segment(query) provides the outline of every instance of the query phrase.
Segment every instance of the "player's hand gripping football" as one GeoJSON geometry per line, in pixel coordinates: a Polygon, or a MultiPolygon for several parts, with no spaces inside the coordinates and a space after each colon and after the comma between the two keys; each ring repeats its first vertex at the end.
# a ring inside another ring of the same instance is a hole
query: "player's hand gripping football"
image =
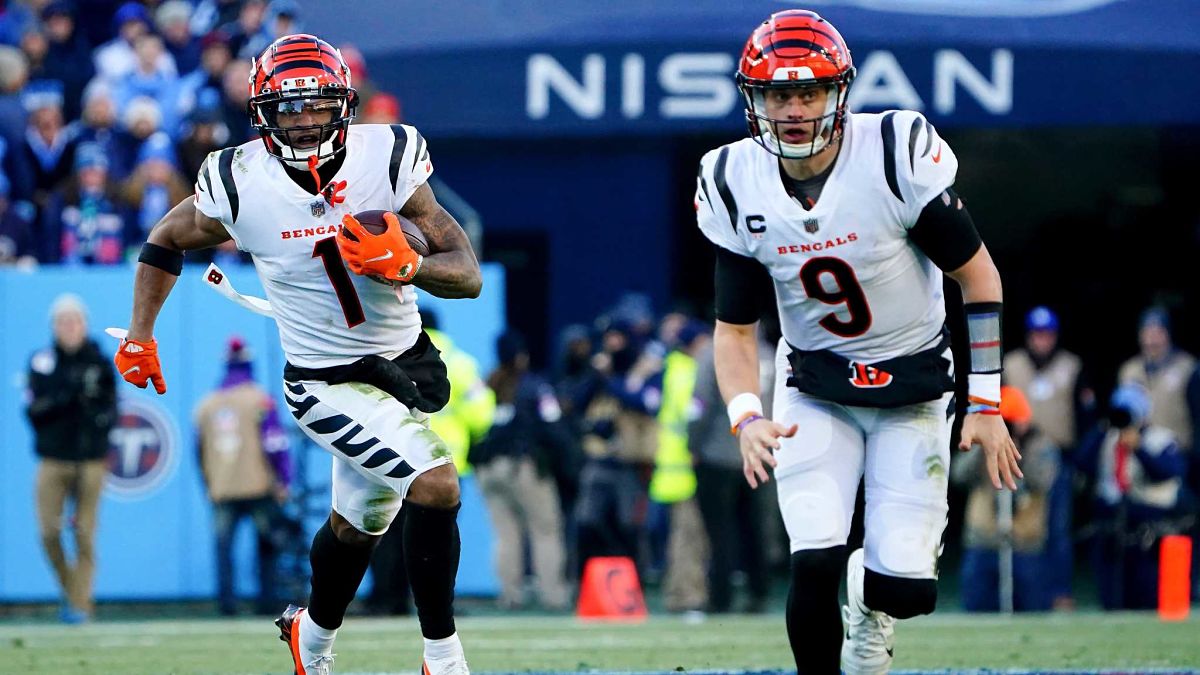
{"type": "Polygon", "coordinates": [[[1024,477],[1018,464],[1021,455],[999,414],[977,414],[966,414],[962,428],[959,449],[966,452],[976,445],[980,446],[985,454],[987,472],[994,487],[999,490],[1006,486],[1011,490],[1017,490],[1016,479],[1024,477]]]}
{"type": "Polygon", "coordinates": [[[780,438],[790,438],[796,434],[799,425],[793,424],[790,428],[766,418],[758,418],[745,424],[738,433],[738,441],[743,463],[743,473],[749,485],[753,488],[757,488],[759,484],[765,484],[770,478],[765,466],[776,467],[778,462],[773,455],[773,451],[781,447],[780,438]]]}
{"type": "Polygon", "coordinates": [[[343,259],[352,272],[359,275],[376,276],[405,283],[410,282],[420,269],[423,257],[411,248],[395,215],[389,212],[382,216],[387,224],[386,230],[379,234],[372,234],[353,216],[348,214],[343,217],[341,230],[335,238],[343,259]]]}
{"type": "Polygon", "coordinates": [[[153,338],[146,342],[123,338],[115,355],[114,360],[117,370],[126,381],[140,388],[146,388],[148,381],[152,383],[157,393],[161,395],[165,393],[167,389],[157,352],[157,343],[153,338]]]}

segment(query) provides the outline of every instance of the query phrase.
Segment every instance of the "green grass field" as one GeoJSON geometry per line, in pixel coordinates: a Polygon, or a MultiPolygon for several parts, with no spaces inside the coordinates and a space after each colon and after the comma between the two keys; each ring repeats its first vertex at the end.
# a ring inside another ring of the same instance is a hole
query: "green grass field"
{"type": "MultiPolygon", "coordinates": [[[[583,624],[570,617],[523,616],[464,618],[458,623],[473,671],[567,671],[600,670],[633,671],[793,669],[782,616],[725,616],[693,625],[676,618],[656,618],[640,625],[583,624]]],[[[1068,669],[1073,670],[1200,669],[1200,620],[1165,625],[1149,614],[1086,614],[1004,618],[946,613],[899,624],[895,668],[900,669],[1068,669]]],[[[291,673],[287,653],[269,619],[225,620],[102,622],[76,628],[51,624],[0,624],[0,673],[291,673]]],[[[416,672],[422,656],[418,628],[414,620],[350,618],[336,643],[338,672],[416,672]]]]}

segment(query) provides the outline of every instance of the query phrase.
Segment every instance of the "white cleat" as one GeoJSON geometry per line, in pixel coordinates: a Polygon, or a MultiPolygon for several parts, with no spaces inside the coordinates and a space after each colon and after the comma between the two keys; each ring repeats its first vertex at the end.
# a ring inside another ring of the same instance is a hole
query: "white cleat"
{"type": "Polygon", "coordinates": [[[846,675],[886,675],[889,671],[893,660],[895,619],[882,612],[868,610],[863,601],[863,586],[864,580],[863,551],[860,547],[852,553],[848,562],[847,587],[848,604],[842,607],[846,631],[841,653],[842,669],[846,675]]]}
{"type": "Polygon", "coordinates": [[[456,657],[443,659],[431,659],[427,657],[423,660],[422,675],[470,675],[469,667],[464,655],[460,654],[456,657]]]}

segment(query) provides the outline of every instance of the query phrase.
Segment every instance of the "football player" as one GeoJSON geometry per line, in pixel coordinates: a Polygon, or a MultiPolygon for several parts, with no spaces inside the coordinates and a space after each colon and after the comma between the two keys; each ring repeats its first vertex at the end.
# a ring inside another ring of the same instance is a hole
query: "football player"
{"type": "Polygon", "coordinates": [[[366,571],[373,547],[403,506],[404,549],[425,646],[423,672],[432,675],[468,673],[453,617],[453,588],[459,561],[459,483],[447,446],[428,427],[428,414],[444,405],[450,392],[444,365],[421,327],[414,286],[446,299],[478,297],[482,283],[478,263],[462,229],[438,203],[426,182],[432,170],[427,144],[415,128],[404,125],[350,125],[359,100],[340,52],[312,35],[297,34],[276,39],[251,66],[249,113],[262,140],[213,152],[200,168],[193,196],[176,205],[152,230],[138,260],[131,325],[115,357],[119,373],[135,386],[167,390],[153,335],[154,321],[180,273],[184,252],[232,240],[252,256],[275,315],[286,357],[285,394],[292,415],[309,438],[333,454],[332,513],[313,538],[311,593],[307,607],[290,606],[276,622],[293,658],[295,672],[309,675],[331,672],[334,637],[366,571]],[[392,212],[398,212],[422,229],[433,253],[423,257],[412,250],[392,212]],[[372,235],[351,214],[370,209],[388,210],[386,231],[372,235]]]}
{"type": "Polygon", "coordinates": [[[970,338],[969,400],[959,447],[981,446],[994,486],[1014,488],[1020,457],[999,416],[1001,285],[999,275],[953,185],[958,162],[949,146],[919,113],[851,114],[845,103],[856,70],[839,31],[812,11],[791,10],[775,13],[754,30],[744,48],[736,78],[745,103],[751,137],[712,150],[702,158],[695,203],[700,230],[717,246],[715,364],[733,432],[738,436],[746,480],[753,487],[776,475],[779,504],[790,540],[792,580],[787,609],[787,630],[799,673],[838,673],[839,661],[847,674],[886,673],[892,660],[894,620],[930,613],[935,607],[937,564],[946,519],[950,432],[954,414],[953,373],[942,289],[943,272],[959,283],[964,297],[970,338]],[[756,330],[760,299],[769,295],[773,283],[783,336],[777,352],[773,420],[765,418],[759,396],[756,330]],[[847,557],[846,546],[859,479],[865,479],[865,543],[847,557]],[[848,567],[845,643],[837,606],[842,566],[848,567]]]}

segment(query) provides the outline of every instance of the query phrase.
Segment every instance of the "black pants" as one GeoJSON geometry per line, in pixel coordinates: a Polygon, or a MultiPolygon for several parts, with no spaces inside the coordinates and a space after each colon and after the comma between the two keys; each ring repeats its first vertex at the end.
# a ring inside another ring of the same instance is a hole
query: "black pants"
{"type": "Polygon", "coordinates": [[[234,570],[232,546],[238,523],[244,518],[250,519],[256,531],[258,548],[257,553],[259,592],[256,610],[259,614],[275,611],[277,547],[273,538],[273,531],[279,509],[278,505],[270,496],[253,499],[233,500],[214,503],[213,523],[217,542],[216,546],[219,608],[224,615],[236,613],[236,599],[234,589],[234,570]]]}
{"type": "Polygon", "coordinates": [[[747,579],[751,605],[760,605],[765,599],[769,588],[761,523],[762,511],[758,504],[759,494],[750,488],[740,470],[699,463],[695,469],[697,480],[697,499],[710,541],[712,553],[709,572],[710,612],[729,612],[732,604],[732,575],[739,563],[747,579]]]}

